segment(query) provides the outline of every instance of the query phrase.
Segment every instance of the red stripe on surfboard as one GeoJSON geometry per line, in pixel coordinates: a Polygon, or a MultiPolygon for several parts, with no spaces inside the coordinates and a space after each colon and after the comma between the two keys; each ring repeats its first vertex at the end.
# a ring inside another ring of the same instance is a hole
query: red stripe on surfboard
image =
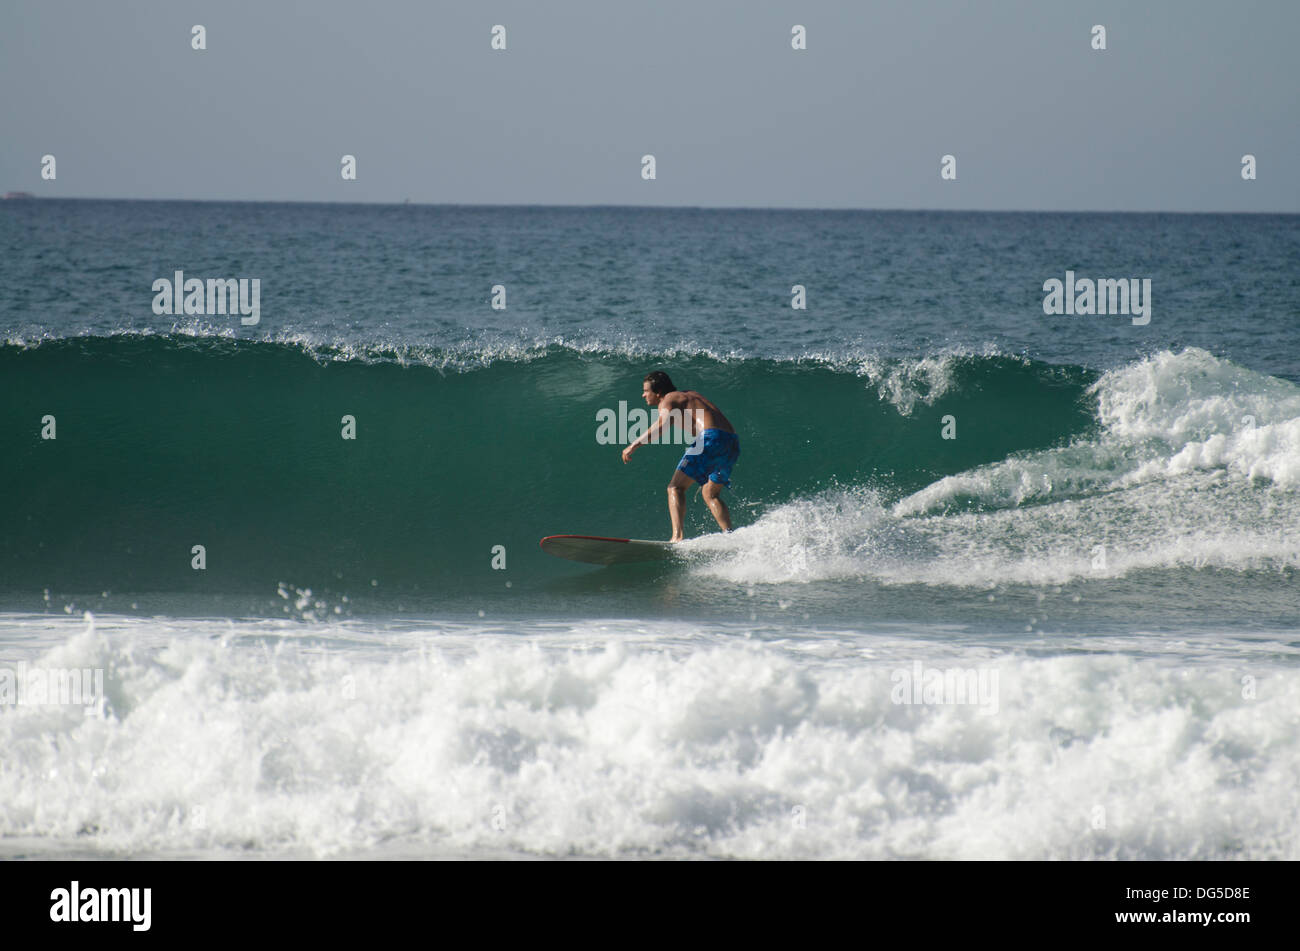
{"type": "Polygon", "coordinates": [[[594,540],[610,542],[629,543],[631,539],[595,536],[564,534],[545,537],[539,541],[539,546],[549,540],[566,539],[573,539],[594,540]]]}

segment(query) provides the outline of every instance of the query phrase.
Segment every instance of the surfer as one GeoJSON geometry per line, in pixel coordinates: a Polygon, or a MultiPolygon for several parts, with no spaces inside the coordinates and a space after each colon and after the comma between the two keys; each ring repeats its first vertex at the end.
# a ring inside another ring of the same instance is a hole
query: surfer
{"type": "Polygon", "coordinates": [[[686,490],[692,479],[703,486],[702,494],[720,529],[732,531],[731,514],[721,496],[722,487],[730,485],[731,470],[740,452],[738,438],[729,421],[716,405],[697,392],[677,390],[668,375],[662,371],[652,371],[643,380],[643,398],[648,406],[657,406],[660,415],[644,434],[623,449],[622,458],[625,465],[637,449],[657,438],[663,429],[675,422],[689,435],[695,435],[695,441],[682,457],[667,488],[669,513],[672,524],[672,542],[682,541],[686,490]]]}

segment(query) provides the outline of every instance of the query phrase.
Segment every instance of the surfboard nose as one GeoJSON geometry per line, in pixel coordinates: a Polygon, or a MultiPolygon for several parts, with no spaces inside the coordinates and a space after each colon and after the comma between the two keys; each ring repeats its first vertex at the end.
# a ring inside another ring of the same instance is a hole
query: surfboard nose
{"type": "Polygon", "coordinates": [[[581,535],[555,535],[542,538],[539,543],[543,551],[554,556],[580,562],[605,565],[624,563],[659,561],[672,557],[673,547],[670,542],[581,535]]]}

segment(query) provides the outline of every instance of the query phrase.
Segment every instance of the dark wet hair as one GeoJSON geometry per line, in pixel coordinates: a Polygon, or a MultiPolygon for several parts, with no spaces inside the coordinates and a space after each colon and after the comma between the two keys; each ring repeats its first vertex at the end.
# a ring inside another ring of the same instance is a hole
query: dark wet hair
{"type": "Polygon", "coordinates": [[[665,372],[656,370],[649,373],[645,376],[643,382],[649,382],[651,385],[651,389],[656,395],[663,396],[676,390],[676,388],[669,377],[665,372]]]}

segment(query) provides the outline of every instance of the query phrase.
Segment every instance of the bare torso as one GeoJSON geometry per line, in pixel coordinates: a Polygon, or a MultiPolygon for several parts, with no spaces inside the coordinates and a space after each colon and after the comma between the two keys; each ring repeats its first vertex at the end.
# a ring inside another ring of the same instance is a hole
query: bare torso
{"type": "Polygon", "coordinates": [[[716,405],[696,391],[682,391],[678,390],[665,395],[659,404],[660,415],[675,409],[681,413],[687,432],[693,436],[703,429],[719,429],[734,433],[734,429],[729,421],[716,405]]]}

